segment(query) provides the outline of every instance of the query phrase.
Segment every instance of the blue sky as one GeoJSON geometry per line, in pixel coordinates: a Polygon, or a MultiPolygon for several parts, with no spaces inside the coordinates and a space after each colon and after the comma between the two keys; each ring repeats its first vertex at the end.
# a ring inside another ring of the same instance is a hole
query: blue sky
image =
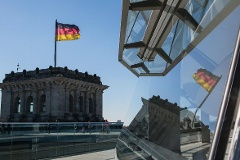
{"type": "Polygon", "coordinates": [[[121,120],[123,121],[128,107],[123,105],[130,103],[132,91],[135,87],[137,78],[118,62],[118,50],[120,29],[121,13],[121,9],[122,1],[120,0],[60,0],[55,1],[43,0],[35,0],[31,1],[27,0],[0,0],[0,29],[1,33],[0,42],[1,46],[0,57],[1,61],[0,66],[0,76],[1,82],[7,72],[17,71],[17,64],[20,63],[20,72],[24,69],[29,70],[33,70],[37,67],[44,69],[49,67],[50,65],[54,66],[54,46],[55,20],[57,19],[59,23],[74,24],[80,28],[81,39],[72,41],[57,42],[57,66],[61,67],[68,66],[68,68],[73,70],[78,69],[81,73],[86,71],[90,74],[96,74],[101,77],[102,84],[110,86],[103,94],[103,116],[111,121],[121,120]]]}

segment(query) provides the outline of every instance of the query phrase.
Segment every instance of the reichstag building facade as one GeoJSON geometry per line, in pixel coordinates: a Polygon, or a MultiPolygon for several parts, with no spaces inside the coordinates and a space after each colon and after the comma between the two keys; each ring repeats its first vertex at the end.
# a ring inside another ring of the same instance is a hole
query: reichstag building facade
{"type": "Polygon", "coordinates": [[[64,122],[77,121],[102,121],[103,119],[102,101],[103,91],[109,87],[101,83],[100,77],[95,74],[90,76],[87,72],[82,73],[77,70],[70,70],[66,67],[50,67],[46,69],[41,69],[37,68],[33,71],[29,71],[23,70],[23,72],[14,73],[13,70],[10,74],[6,74],[5,77],[0,85],[2,92],[1,117],[3,122],[43,122],[60,121],[64,122]]]}

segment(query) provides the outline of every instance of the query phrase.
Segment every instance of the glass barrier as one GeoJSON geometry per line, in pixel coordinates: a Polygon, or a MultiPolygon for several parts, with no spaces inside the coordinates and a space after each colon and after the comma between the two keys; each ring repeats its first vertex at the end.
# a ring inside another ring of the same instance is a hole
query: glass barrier
{"type": "Polygon", "coordinates": [[[79,154],[92,151],[111,149],[115,147],[117,139],[121,131],[123,124],[122,122],[83,122],[69,123],[57,122],[55,123],[0,123],[0,159],[18,160],[27,159],[41,159],[61,156],[66,155],[70,155],[79,154]]]}

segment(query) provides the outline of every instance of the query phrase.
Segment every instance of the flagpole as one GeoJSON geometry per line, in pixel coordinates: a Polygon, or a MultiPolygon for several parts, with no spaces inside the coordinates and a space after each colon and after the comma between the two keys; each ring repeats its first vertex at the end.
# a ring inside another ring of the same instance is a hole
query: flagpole
{"type": "MultiPolygon", "coordinates": [[[[216,85],[210,90],[212,91],[209,91],[207,95],[198,107],[195,111],[194,116],[192,122],[192,127],[194,127],[194,124],[197,112],[202,106],[211,93],[215,87],[216,85]]],[[[217,84],[218,83],[222,76],[220,76],[216,83],[217,84]]]]}
{"type": "Polygon", "coordinates": [[[54,35],[55,39],[54,37],[55,44],[54,57],[54,67],[56,67],[56,49],[57,51],[56,46],[56,39],[57,25],[57,20],[56,18],[55,25],[55,34],[54,32],[55,36],[54,35]]]}
{"type": "Polygon", "coordinates": [[[210,93],[209,91],[207,95],[198,107],[195,111],[194,116],[192,122],[193,122],[192,127],[194,127],[194,124],[196,116],[197,111],[198,111],[206,100],[209,96],[211,92],[210,93]]]}

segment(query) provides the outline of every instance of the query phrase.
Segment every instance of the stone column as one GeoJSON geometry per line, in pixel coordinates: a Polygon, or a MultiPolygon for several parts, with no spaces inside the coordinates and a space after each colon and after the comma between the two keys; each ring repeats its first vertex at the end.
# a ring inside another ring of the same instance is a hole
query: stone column
{"type": "Polygon", "coordinates": [[[51,96],[52,101],[51,106],[52,104],[51,109],[51,114],[55,117],[59,116],[58,117],[60,118],[63,117],[65,112],[66,112],[66,90],[64,85],[58,85],[60,84],[52,86],[52,98],[51,96]]]}
{"type": "Polygon", "coordinates": [[[10,114],[13,115],[14,111],[14,94],[12,90],[11,90],[9,94],[10,94],[10,114]]]}
{"type": "Polygon", "coordinates": [[[10,97],[11,95],[10,100],[10,115],[9,113],[10,117],[9,115],[9,121],[13,121],[14,120],[13,116],[14,118],[14,94],[12,90],[10,92],[10,97]]]}
{"type": "Polygon", "coordinates": [[[102,91],[97,91],[96,94],[96,116],[100,116],[101,118],[102,114],[102,93],[103,95],[102,91]]]}
{"type": "Polygon", "coordinates": [[[52,92],[51,94],[51,88],[49,87],[50,88],[46,88],[44,92],[44,93],[46,96],[46,105],[45,112],[46,114],[50,114],[51,108],[51,96],[52,92]]]}
{"type": "Polygon", "coordinates": [[[26,92],[25,91],[21,91],[20,94],[20,99],[21,101],[20,106],[21,104],[20,113],[22,114],[26,114],[26,107],[25,103],[26,99],[26,94],[25,96],[26,92]]]}
{"type": "Polygon", "coordinates": [[[78,113],[78,106],[77,108],[78,104],[78,95],[76,90],[74,90],[73,93],[74,93],[73,96],[73,113],[78,113]]]}
{"type": "Polygon", "coordinates": [[[4,89],[3,91],[2,89],[2,94],[1,109],[1,117],[4,122],[8,121],[7,120],[7,116],[10,115],[10,111],[11,97],[11,91],[4,89]]]}
{"type": "Polygon", "coordinates": [[[79,111],[81,114],[82,116],[85,112],[85,100],[84,99],[85,97],[83,92],[80,92],[79,97],[78,106],[79,104],[79,111]],[[81,96],[81,100],[80,98],[81,96]]]}
{"type": "Polygon", "coordinates": [[[65,111],[66,113],[70,112],[69,109],[70,109],[69,102],[69,97],[71,93],[70,93],[69,89],[66,89],[65,103],[65,111]]]}
{"type": "Polygon", "coordinates": [[[93,115],[93,98],[92,93],[88,93],[89,97],[88,98],[88,110],[90,115],[93,115]]]}
{"type": "Polygon", "coordinates": [[[96,116],[96,112],[97,104],[96,93],[94,93],[93,96],[93,115],[96,116]]]}
{"type": "Polygon", "coordinates": [[[81,95],[81,94],[79,90],[77,90],[76,93],[76,102],[75,106],[76,104],[76,108],[75,112],[78,113],[80,112],[80,103],[79,99],[81,95]]]}
{"type": "Polygon", "coordinates": [[[84,112],[85,114],[89,114],[89,93],[90,92],[86,91],[84,93],[84,112]]]}
{"type": "Polygon", "coordinates": [[[36,89],[32,91],[34,92],[32,94],[33,98],[33,114],[38,114],[39,113],[38,102],[38,97],[39,99],[38,95],[38,91],[36,89]]]}
{"type": "Polygon", "coordinates": [[[78,90],[78,98],[77,96],[78,99],[77,104],[79,116],[79,120],[81,121],[85,120],[83,119],[84,111],[84,95],[80,90],[79,88],[78,90]],[[82,97],[81,99],[79,98],[82,97]]]}

